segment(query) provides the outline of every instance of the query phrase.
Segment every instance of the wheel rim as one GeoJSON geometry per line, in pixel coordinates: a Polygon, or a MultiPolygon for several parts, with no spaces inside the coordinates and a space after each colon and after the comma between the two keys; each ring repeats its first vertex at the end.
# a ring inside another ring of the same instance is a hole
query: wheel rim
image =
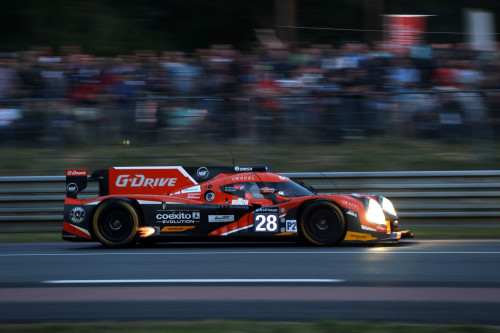
{"type": "Polygon", "coordinates": [[[113,208],[104,213],[100,224],[99,225],[99,230],[104,238],[111,242],[115,243],[119,243],[123,241],[128,238],[134,229],[134,222],[132,217],[129,212],[123,209],[117,208],[113,208]]]}
{"type": "Polygon", "coordinates": [[[337,212],[332,210],[323,208],[316,211],[312,213],[305,223],[305,227],[307,234],[311,236],[315,241],[322,242],[329,242],[337,236],[341,230],[341,218],[337,212]]]}
{"type": "Polygon", "coordinates": [[[328,221],[324,218],[320,218],[316,223],[316,228],[321,231],[323,231],[327,230],[328,226],[328,221]]]}
{"type": "Polygon", "coordinates": [[[111,221],[110,225],[110,229],[113,229],[111,230],[116,231],[120,229],[123,225],[123,224],[119,219],[115,219],[111,221]]]}

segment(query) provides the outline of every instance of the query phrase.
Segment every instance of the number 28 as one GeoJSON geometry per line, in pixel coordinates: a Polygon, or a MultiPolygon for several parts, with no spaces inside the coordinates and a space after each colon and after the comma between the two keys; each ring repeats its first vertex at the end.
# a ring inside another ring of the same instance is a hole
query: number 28
{"type": "Polygon", "coordinates": [[[255,221],[257,224],[255,231],[260,232],[273,232],[278,230],[277,216],[275,215],[259,214],[255,216],[255,221]]]}

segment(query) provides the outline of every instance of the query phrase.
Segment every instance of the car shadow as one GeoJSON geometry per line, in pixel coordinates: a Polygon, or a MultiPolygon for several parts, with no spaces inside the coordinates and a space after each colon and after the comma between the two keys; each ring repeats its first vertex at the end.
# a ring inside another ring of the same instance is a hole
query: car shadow
{"type": "Polygon", "coordinates": [[[420,242],[413,240],[403,240],[405,241],[393,242],[362,243],[346,242],[333,246],[322,247],[309,244],[305,242],[275,241],[258,242],[226,241],[203,241],[197,242],[191,241],[179,242],[181,241],[169,242],[162,241],[155,243],[140,243],[124,248],[112,248],[104,246],[99,243],[86,244],[82,247],[83,243],[78,244],[81,246],[71,248],[70,250],[98,250],[100,249],[108,251],[114,249],[118,250],[123,249],[212,249],[234,249],[251,248],[256,249],[260,248],[293,249],[325,249],[348,248],[369,248],[390,247],[395,248],[416,246],[420,242]]]}

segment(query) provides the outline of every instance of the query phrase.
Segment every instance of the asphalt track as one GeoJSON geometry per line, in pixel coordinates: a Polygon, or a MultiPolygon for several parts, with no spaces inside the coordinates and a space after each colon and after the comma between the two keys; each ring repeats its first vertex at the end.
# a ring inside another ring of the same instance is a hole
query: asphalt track
{"type": "Polygon", "coordinates": [[[104,248],[96,243],[52,243],[0,244],[0,322],[92,321],[103,320],[186,320],[209,319],[284,320],[362,320],[392,322],[500,324],[500,240],[461,240],[441,241],[405,240],[396,245],[346,245],[330,248],[321,248],[289,243],[243,244],[171,243],[117,250],[104,248]]]}

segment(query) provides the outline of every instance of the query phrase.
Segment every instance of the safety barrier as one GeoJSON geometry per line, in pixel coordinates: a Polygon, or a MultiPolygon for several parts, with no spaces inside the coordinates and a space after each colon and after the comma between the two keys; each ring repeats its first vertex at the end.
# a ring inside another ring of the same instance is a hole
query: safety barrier
{"type": "MultiPolygon", "coordinates": [[[[329,193],[374,193],[384,195],[392,200],[404,226],[424,225],[429,226],[443,226],[472,225],[480,227],[500,227],[500,171],[437,171],[435,172],[362,172],[282,173],[289,177],[299,179],[310,184],[320,192],[329,193]]],[[[36,176],[34,177],[0,177],[0,232],[39,232],[60,231],[65,193],[65,176],[36,176]]],[[[90,198],[97,196],[97,185],[91,182],[88,187],[79,197],[90,198]]]]}

